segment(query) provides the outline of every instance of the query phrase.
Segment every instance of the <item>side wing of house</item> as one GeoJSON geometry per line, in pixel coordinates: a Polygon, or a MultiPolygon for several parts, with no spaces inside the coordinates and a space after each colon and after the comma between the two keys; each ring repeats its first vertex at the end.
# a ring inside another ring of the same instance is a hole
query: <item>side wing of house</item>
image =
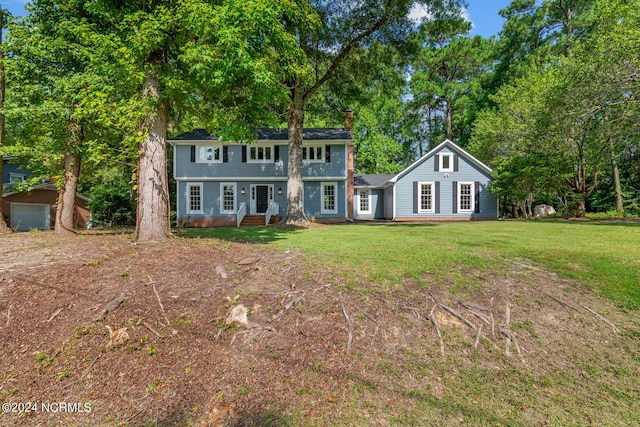
{"type": "Polygon", "coordinates": [[[498,217],[498,203],[487,187],[491,180],[491,169],[452,142],[446,140],[391,180],[394,184],[393,193],[394,219],[399,221],[406,220],[437,219],[490,219],[498,217]]]}
{"type": "Polygon", "coordinates": [[[390,186],[389,181],[394,175],[357,175],[354,179],[354,219],[359,220],[388,219],[392,218],[392,213],[385,209],[386,201],[385,195],[389,193],[390,186]]]}
{"type": "MultiPolygon", "coordinates": [[[[257,139],[249,144],[221,142],[203,130],[197,130],[177,137],[171,141],[174,147],[174,175],[176,182],[177,226],[235,226],[241,215],[285,215],[288,169],[288,144],[286,131],[259,130],[257,139]]],[[[348,131],[336,129],[305,129],[305,138],[303,142],[303,191],[305,212],[309,218],[321,221],[345,220],[347,213],[347,149],[350,139],[348,131]]]]}

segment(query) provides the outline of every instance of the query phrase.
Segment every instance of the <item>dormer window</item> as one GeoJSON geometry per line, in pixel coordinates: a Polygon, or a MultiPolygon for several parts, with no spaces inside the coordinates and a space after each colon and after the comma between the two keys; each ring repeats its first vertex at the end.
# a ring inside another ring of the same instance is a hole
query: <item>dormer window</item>
{"type": "Polygon", "coordinates": [[[439,165],[439,170],[442,172],[452,172],[454,171],[454,167],[453,154],[451,153],[441,153],[439,157],[440,164],[439,165]]]}

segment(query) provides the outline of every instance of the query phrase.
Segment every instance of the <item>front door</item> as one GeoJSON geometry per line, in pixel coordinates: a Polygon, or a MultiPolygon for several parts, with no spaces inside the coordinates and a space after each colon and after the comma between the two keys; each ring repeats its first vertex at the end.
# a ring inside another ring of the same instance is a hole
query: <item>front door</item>
{"type": "Polygon", "coordinates": [[[266,212],[268,208],[269,190],[269,186],[256,186],[256,213],[262,214],[266,212]]]}

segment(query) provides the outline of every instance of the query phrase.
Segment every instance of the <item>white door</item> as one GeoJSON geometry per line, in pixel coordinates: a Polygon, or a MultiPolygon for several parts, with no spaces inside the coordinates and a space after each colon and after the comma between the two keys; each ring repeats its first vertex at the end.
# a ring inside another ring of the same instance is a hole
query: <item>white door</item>
{"type": "Polygon", "coordinates": [[[31,229],[49,230],[49,205],[43,204],[11,203],[11,227],[16,230],[21,231],[28,231],[31,229]]]}

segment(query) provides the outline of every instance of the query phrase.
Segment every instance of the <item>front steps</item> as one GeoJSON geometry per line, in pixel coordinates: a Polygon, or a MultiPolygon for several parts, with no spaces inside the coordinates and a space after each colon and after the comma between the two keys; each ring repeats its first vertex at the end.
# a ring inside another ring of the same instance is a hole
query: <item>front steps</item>
{"type": "MultiPolygon", "coordinates": [[[[245,215],[240,225],[241,227],[248,226],[265,226],[265,221],[266,219],[264,214],[255,214],[253,215],[245,215]]],[[[270,224],[275,224],[279,222],[281,218],[277,215],[273,215],[270,220],[270,224]]]]}

